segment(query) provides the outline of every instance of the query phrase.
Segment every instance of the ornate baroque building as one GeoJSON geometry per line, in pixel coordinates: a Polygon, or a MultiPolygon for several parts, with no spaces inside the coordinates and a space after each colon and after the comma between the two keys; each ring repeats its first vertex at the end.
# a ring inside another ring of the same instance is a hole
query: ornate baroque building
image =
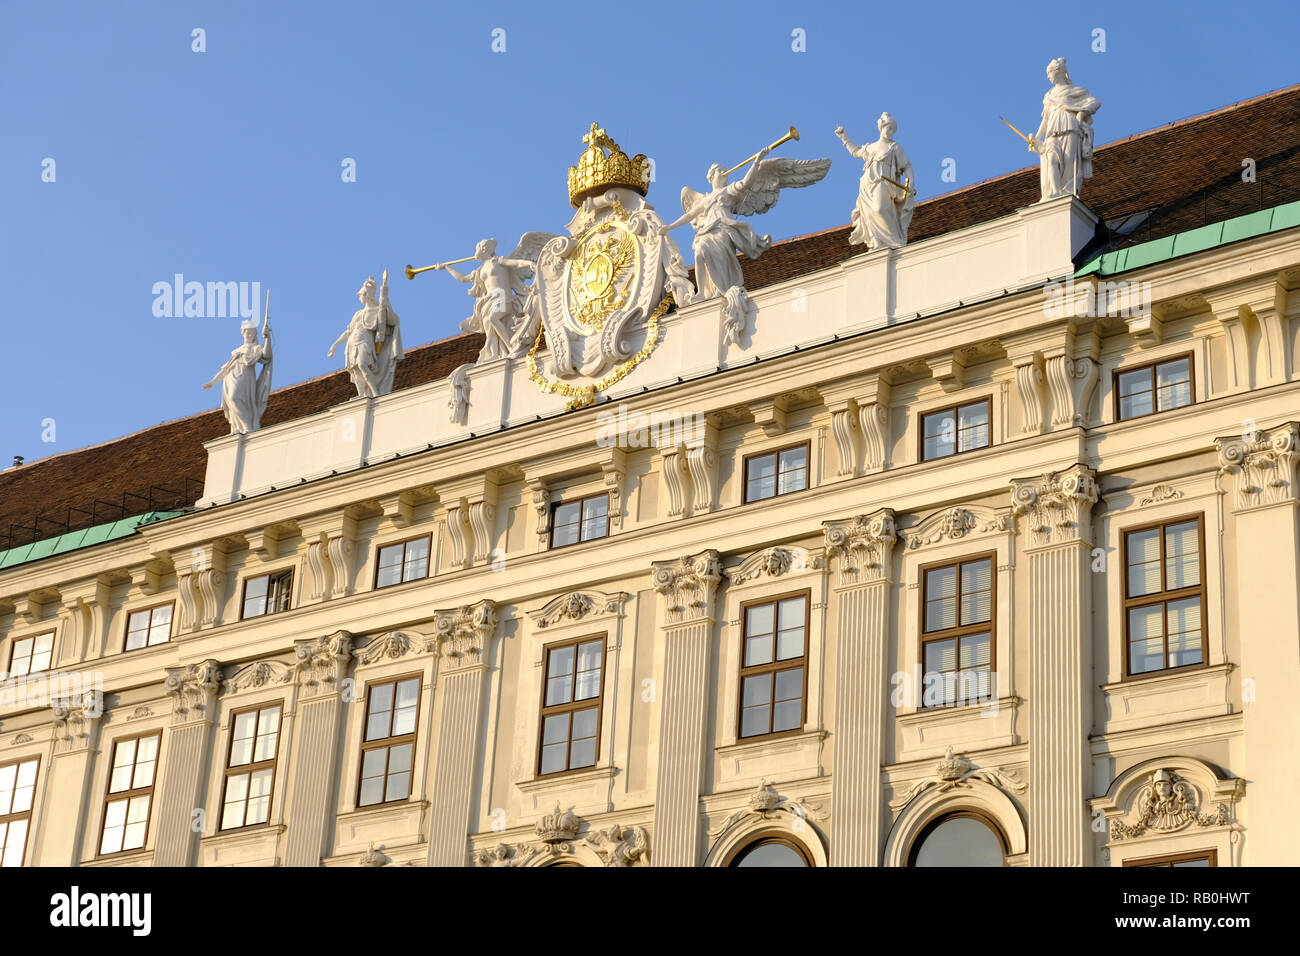
{"type": "MultiPolygon", "coordinates": [[[[346,865],[537,866],[1292,864],[1300,860],[1296,701],[1300,699],[1300,540],[1296,467],[1300,448],[1300,160],[1300,87],[1097,148],[1094,175],[1076,195],[1040,201],[1038,170],[1025,170],[916,205],[905,246],[862,249],[844,227],[780,243],[745,265],[741,296],[682,303],[629,332],[634,364],[572,410],[529,365],[548,350],[480,356],[477,333],[407,352],[392,393],[349,399],[343,373],[273,393],[260,429],[229,435],[216,411],[0,473],[3,521],[11,527],[0,578],[0,857],[6,865],[346,865]],[[129,506],[114,520],[28,520],[190,477],[202,483],[179,507],[129,506]],[[1259,179],[1243,180],[1238,153],[1254,157],[1259,179]]],[[[577,174],[603,187],[596,132],[577,174]]]]}

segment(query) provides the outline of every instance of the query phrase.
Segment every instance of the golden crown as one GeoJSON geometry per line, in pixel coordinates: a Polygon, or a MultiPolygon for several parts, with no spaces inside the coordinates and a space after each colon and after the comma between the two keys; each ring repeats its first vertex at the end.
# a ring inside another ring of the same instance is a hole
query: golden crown
{"type": "Polygon", "coordinates": [[[568,171],[568,186],[571,205],[577,208],[587,196],[600,193],[612,187],[627,187],[644,196],[648,191],[650,180],[650,162],[644,154],[638,154],[630,159],[597,123],[593,122],[589,132],[582,140],[589,145],[582,155],[577,166],[571,166],[568,171]]]}

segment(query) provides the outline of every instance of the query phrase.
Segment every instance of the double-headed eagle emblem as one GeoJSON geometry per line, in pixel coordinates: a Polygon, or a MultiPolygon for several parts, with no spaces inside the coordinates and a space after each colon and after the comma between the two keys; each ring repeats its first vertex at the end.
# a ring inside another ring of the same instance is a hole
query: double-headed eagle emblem
{"type": "Polygon", "coordinates": [[[583,335],[601,331],[608,316],[623,306],[634,278],[639,268],[639,245],[636,239],[620,220],[610,218],[592,228],[579,242],[567,264],[567,285],[565,301],[566,323],[576,332],[583,335]]]}

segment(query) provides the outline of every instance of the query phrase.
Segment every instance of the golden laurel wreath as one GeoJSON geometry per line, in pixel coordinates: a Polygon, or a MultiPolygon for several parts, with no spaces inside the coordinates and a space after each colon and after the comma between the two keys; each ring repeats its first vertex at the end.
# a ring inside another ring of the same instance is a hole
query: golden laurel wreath
{"type": "Polygon", "coordinates": [[[595,404],[596,394],[622,380],[630,371],[647,358],[656,347],[660,332],[659,321],[672,305],[674,300],[670,291],[648,319],[646,341],[637,353],[617,366],[600,379],[587,385],[577,386],[546,378],[538,368],[536,356],[545,332],[544,327],[539,327],[536,338],[527,356],[529,378],[543,393],[559,393],[570,399],[565,410],[570,411],[595,404]]]}

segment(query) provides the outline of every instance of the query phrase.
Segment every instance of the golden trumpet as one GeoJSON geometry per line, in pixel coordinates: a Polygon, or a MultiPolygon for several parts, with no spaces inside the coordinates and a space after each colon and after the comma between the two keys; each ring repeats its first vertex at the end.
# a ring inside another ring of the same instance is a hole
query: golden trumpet
{"type": "MultiPolygon", "coordinates": [[[[770,145],[767,149],[772,150],[786,142],[792,140],[799,141],[799,135],[796,127],[790,126],[788,132],[780,139],[770,145]]],[[[758,153],[755,154],[738,164],[725,171],[729,174],[753,161],[758,158],[758,153]]]]}
{"type": "Polygon", "coordinates": [[[404,272],[408,280],[413,279],[415,275],[427,271],[444,267],[449,265],[467,262],[475,259],[477,256],[469,256],[464,258],[436,264],[420,268],[414,268],[408,263],[404,268],[404,272]]]}

